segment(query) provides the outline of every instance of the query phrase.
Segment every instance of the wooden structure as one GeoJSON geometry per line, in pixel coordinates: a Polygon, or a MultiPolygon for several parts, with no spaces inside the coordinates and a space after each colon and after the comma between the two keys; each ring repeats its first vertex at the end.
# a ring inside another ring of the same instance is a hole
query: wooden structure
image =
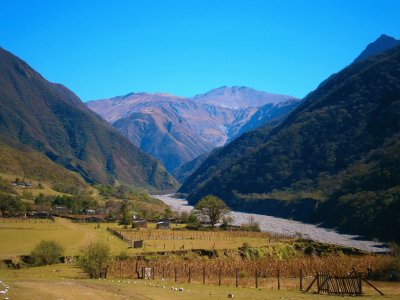
{"type": "Polygon", "coordinates": [[[147,228],[147,220],[141,219],[136,219],[132,221],[132,228],[136,229],[141,228],[147,228]]]}
{"type": "Polygon", "coordinates": [[[133,248],[142,248],[143,246],[143,240],[137,240],[133,241],[133,248]]]}
{"type": "Polygon", "coordinates": [[[161,221],[156,223],[156,228],[159,229],[170,229],[170,222],[166,221],[161,221]]]}
{"type": "Polygon", "coordinates": [[[372,287],[379,293],[384,296],[384,294],[363,277],[362,277],[360,273],[353,272],[346,276],[332,276],[328,274],[323,274],[317,273],[316,276],[308,287],[304,292],[308,292],[316,281],[317,285],[317,293],[323,293],[337,295],[362,296],[362,282],[366,283],[372,287]]]}

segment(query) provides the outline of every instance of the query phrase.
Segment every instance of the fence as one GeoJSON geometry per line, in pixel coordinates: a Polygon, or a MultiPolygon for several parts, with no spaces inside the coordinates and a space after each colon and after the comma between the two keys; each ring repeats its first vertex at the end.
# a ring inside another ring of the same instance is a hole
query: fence
{"type": "Polygon", "coordinates": [[[362,281],[366,283],[381,295],[384,295],[380,290],[373,285],[366,279],[362,277],[361,273],[360,273],[354,271],[346,276],[332,276],[328,274],[323,274],[317,273],[315,277],[308,287],[305,292],[309,291],[315,282],[317,283],[317,293],[322,293],[338,295],[360,296],[363,294],[362,281]]]}
{"type": "Polygon", "coordinates": [[[368,281],[361,273],[353,272],[349,274],[342,272],[331,276],[326,272],[318,273],[314,270],[320,266],[314,263],[314,268],[310,268],[310,264],[304,263],[300,265],[293,261],[289,262],[269,261],[231,260],[217,259],[209,260],[193,259],[174,261],[161,256],[158,260],[149,260],[145,257],[137,257],[124,260],[116,260],[109,268],[108,276],[121,278],[162,280],[177,283],[191,283],[239,287],[250,287],[270,289],[296,289],[304,291],[304,287],[308,287],[306,291],[310,291],[314,283],[318,285],[313,290],[319,293],[346,295],[361,295],[364,291],[361,286],[361,282],[366,283],[368,292],[377,292],[383,295],[383,293],[368,281]]]}
{"type": "Polygon", "coordinates": [[[123,261],[120,261],[110,269],[108,275],[122,278],[164,280],[172,281],[175,283],[190,283],[207,284],[223,286],[249,287],[275,289],[288,288],[300,288],[306,283],[311,281],[313,277],[301,276],[282,276],[280,270],[257,270],[252,274],[248,274],[246,270],[235,269],[230,272],[225,272],[221,269],[216,272],[210,271],[206,266],[198,267],[186,265],[184,268],[173,266],[153,266],[136,264],[133,268],[127,269],[123,261]]]}

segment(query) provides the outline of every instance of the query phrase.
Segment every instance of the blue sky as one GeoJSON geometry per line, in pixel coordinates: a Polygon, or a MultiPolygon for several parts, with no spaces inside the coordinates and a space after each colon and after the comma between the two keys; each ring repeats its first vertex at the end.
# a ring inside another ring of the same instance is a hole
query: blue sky
{"type": "Polygon", "coordinates": [[[27,62],[48,80],[64,84],[85,101],[136,92],[165,92],[182,96],[191,96],[225,85],[247,86],[266,91],[303,97],[328,76],[346,66],[371,42],[384,33],[400,39],[400,1],[378,0],[318,0],[311,1],[279,0],[275,1],[237,0],[186,0],[98,1],[14,0],[10,1],[0,0],[0,46],[10,51],[27,62]]]}

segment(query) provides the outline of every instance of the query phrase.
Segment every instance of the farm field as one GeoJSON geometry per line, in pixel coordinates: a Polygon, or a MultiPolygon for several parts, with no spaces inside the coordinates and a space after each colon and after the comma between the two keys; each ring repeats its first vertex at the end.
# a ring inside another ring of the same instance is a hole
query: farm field
{"type": "Polygon", "coordinates": [[[237,249],[246,243],[254,247],[260,247],[273,244],[278,241],[287,240],[287,238],[272,236],[269,233],[229,231],[204,231],[182,230],[173,230],[148,228],[143,230],[121,229],[116,229],[117,232],[123,236],[125,240],[129,243],[136,240],[144,240],[144,249],[136,249],[135,252],[161,252],[166,251],[189,250],[205,249],[206,250],[237,249]]]}
{"type": "MultiPolygon", "coordinates": [[[[233,294],[235,299],[259,300],[264,299],[325,299],[327,296],[301,292],[297,289],[283,289],[279,290],[268,288],[250,288],[204,285],[197,283],[191,284],[183,283],[175,284],[171,281],[147,280],[124,279],[96,280],[86,279],[84,274],[75,266],[61,264],[49,266],[32,268],[20,270],[12,270],[0,269],[0,280],[6,283],[11,288],[8,295],[9,299],[50,299],[86,299],[92,297],[96,299],[128,299],[143,300],[180,299],[184,300],[195,299],[208,299],[212,300],[227,299],[229,292],[233,294]],[[175,291],[170,287],[182,287],[183,291],[175,291]]],[[[385,292],[385,297],[380,296],[369,288],[365,289],[366,299],[400,299],[400,284],[375,282],[373,283],[385,292]]],[[[354,297],[343,297],[329,296],[329,299],[354,299],[354,297]]]]}
{"type": "MultiPolygon", "coordinates": [[[[64,218],[55,218],[55,222],[44,220],[30,220],[4,219],[0,219],[0,239],[6,242],[0,244],[0,259],[29,254],[36,244],[42,240],[57,240],[65,249],[65,255],[78,255],[81,249],[85,247],[90,241],[99,240],[105,241],[110,245],[112,254],[117,255],[123,250],[128,254],[147,252],[157,252],[181,250],[204,249],[234,249],[240,247],[246,242],[255,247],[270,244],[270,239],[267,234],[257,233],[253,234],[233,232],[215,232],[160,230],[156,230],[154,222],[149,224],[149,228],[140,230],[127,230],[115,223],[104,224],[82,223],[76,223],[64,218]],[[140,239],[144,239],[144,247],[136,249],[130,248],[131,242],[126,243],[121,240],[107,231],[107,227],[119,231],[130,241],[140,239]]],[[[172,228],[180,228],[182,225],[174,223],[172,228]]]]}
{"type": "MultiPolygon", "coordinates": [[[[229,293],[233,293],[235,299],[320,299],[325,296],[312,293],[305,294],[299,291],[299,269],[304,271],[303,288],[312,281],[311,275],[321,269],[329,269],[337,274],[349,270],[354,266],[360,271],[364,271],[368,268],[377,269],[389,261],[390,257],[379,257],[375,255],[354,256],[350,255],[320,257],[316,256],[297,256],[294,251],[294,239],[264,233],[179,230],[182,225],[175,225],[177,230],[157,230],[154,223],[149,223],[148,228],[139,230],[125,229],[116,223],[103,224],[83,223],[76,223],[64,218],[55,218],[55,222],[44,220],[32,220],[0,219],[0,239],[5,242],[0,243],[0,259],[14,258],[27,254],[42,240],[56,240],[64,247],[66,255],[77,255],[90,241],[101,240],[110,245],[111,254],[115,258],[111,261],[107,279],[98,280],[90,279],[74,264],[60,264],[49,266],[24,268],[17,270],[7,268],[4,264],[0,264],[0,280],[10,286],[9,299],[80,299],[92,297],[96,299],[212,299],[225,299],[229,293]],[[245,243],[260,251],[273,251],[263,259],[242,259],[237,250],[245,243]],[[151,268],[154,273],[151,280],[137,279],[137,271],[151,268]],[[194,249],[215,250],[216,257],[212,258],[189,250],[194,249]],[[131,249],[129,241],[144,239],[145,248],[131,249]],[[125,242],[111,233],[107,228],[115,230],[125,238],[125,242]],[[235,287],[235,270],[239,271],[239,288],[235,287]],[[161,255],[155,252],[165,252],[176,250],[175,254],[161,255]],[[276,270],[280,273],[280,291],[277,283],[276,270]],[[129,256],[124,259],[117,258],[123,251],[129,256]],[[183,287],[183,292],[172,290],[172,287],[183,287]],[[256,289],[254,274],[259,274],[256,289]],[[223,278],[219,287],[219,276],[223,278]],[[217,251],[224,248],[230,251],[217,251]],[[145,255],[130,256],[141,253],[145,255]],[[201,284],[205,277],[205,285],[201,284]]],[[[363,290],[369,299],[400,299],[400,283],[374,282],[375,285],[385,293],[385,297],[380,296],[373,290],[365,285],[363,290]]],[[[339,297],[343,299],[354,299],[354,297],[339,297]]]]}
{"type": "Polygon", "coordinates": [[[104,229],[96,229],[97,224],[88,224],[74,223],[67,219],[61,218],[55,218],[55,222],[44,220],[32,220],[0,219],[0,240],[5,241],[0,244],[0,259],[10,258],[16,256],[29,254],[36,244],[42,240],[54,240],[60,243],[65,249],[65,255],[77,255],[90,241],[101,240],[107,241],[111,248],[112,254],[118,254],[122,250],[127,248],[125,243],[112,235],[104,229]]]}

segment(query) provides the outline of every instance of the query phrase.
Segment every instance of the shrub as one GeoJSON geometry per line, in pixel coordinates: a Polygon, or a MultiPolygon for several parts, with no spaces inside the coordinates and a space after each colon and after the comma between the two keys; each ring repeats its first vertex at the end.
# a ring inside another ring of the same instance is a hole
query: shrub
{"type": "Polygon", "coordinates": [[[243,271],[239,271],[238,273],[238,277],[241,278],[245,278],[249,277],[248,273],[247,272],[242,270],[243,271]]]}
{"type": "Polygon", "coordinates": [[[372,271],[371,278],[375,280],[388,281],[392,281],[399,282],[400,280],[400,257],[392,257],[389,261],[385,262],[380,268],[372,271]]]}
{"type": "Polygon", "coordinates": [[[90,243],[87,248],[83,250],[79,263],[80,267],[88,274],[90,278],[106,278],[107,274],[108,265],[110,261],[110,249],[109,245],[103,242],[96,242],[94,243],[90,243]]]}
{"type": "Polygon", "coordinates": [[[63,254],[64,253],[64,249],[59,243],[55,241],[50,240],[48,241],[41,241],[30,254],[31,260],[31,264],[38,266],[44,265],[48,265],[60,262],[60,258],[63,254]]]}

